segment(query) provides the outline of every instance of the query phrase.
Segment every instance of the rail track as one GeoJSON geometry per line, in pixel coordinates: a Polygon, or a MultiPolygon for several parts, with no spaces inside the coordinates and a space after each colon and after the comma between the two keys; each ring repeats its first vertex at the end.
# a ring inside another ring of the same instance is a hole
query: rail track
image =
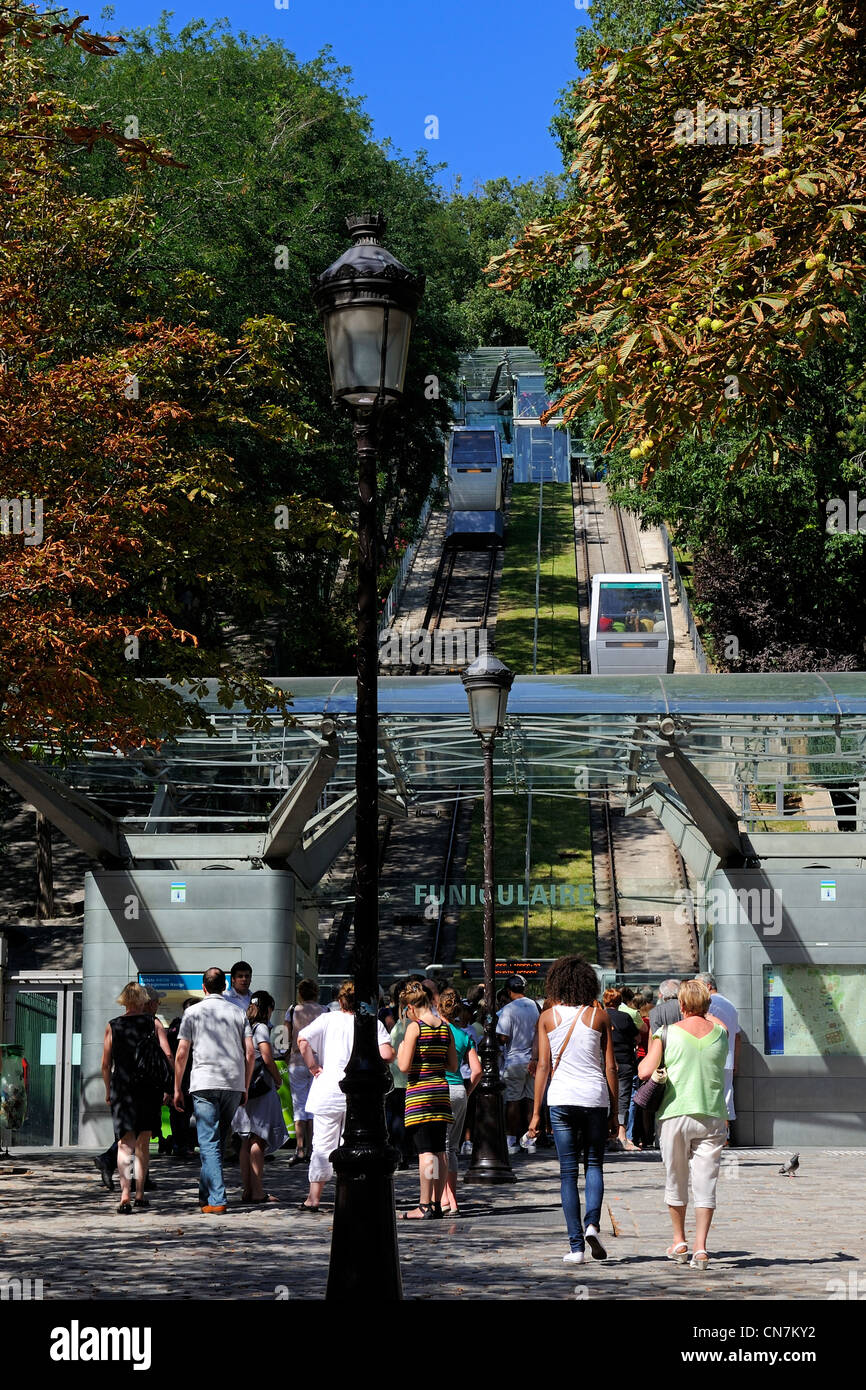
{"type": "MultiPolygon", "coordinates": [[[[657,938],[672,940],[672,966],[691,959],[697,968],[697,937],[694,921],[663,923],[661,912],[620,913],[620,901],[630,895],[622,890],[622,874],[617,871],[617,826],[626,827],[620,815],[621,798],[606,791],[590,800],[591,829],[596,897],[600,961],[621,973],[646,968],[647,957],[657,938]]],[[[620,508],[610,504],[605,483],[588,483],[579,474],[572,491],[575,505],[575,541],[581,627],[581,659],[584,672],[589,673],[589,623],[592,575],[599,573],[635,573],[644,569],[628,533],[633,524],[620,508]]],[[[663,878],[677,891],[689,890],[688,874],[681,854],[660,829],[658,845],[651,850],[663,878]]]]}
{"type": "Polygon", "coordinates": [[[450,547],[443,551],[437,570],[423,624],[423,642],[418,643],[417,654],[404,669],[418,675],[449,674],[461,671],[485,646],[497,579],[501,571],[503,551],[499,547],[481,551],[450,547]]]}

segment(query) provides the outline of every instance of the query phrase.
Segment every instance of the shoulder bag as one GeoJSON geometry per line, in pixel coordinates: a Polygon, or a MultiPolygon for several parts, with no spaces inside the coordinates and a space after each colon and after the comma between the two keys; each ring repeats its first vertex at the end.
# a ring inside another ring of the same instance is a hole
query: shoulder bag
{"type": "Polygon", "coordinates": [[[668,1025],[664,1024],[661,1029],[662,1039],[662,1058],[660,1066],[655,1069],[650,1077],[640,1085],[634,1095],[634,1102],[648,1112],[653,1113],[657,1111],[665,1091],[667,1080],[667,1073],[664,1061],[664,1052],[666,1045],[668,1025]]]}

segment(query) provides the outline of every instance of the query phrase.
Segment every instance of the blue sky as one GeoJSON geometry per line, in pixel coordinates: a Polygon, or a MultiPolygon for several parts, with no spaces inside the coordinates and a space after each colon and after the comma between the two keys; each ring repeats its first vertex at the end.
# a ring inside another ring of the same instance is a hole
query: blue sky
{"type": "MultiPolygon", "coordinates": [[[[559,153],[548,131],[557,94],[575,75],[574,41],[577,28],[586,22],[586,13],[571,0],[288,0],[288,9],[278,9],[274,0],[176,0],[173,5],[154,0],[115,0],[112,28],[139,28],[153,24],[165,8],[173,11],[172,30],[194,19],[227,19],[233,29],[280,39],[302,61],[313,57],[329,44],[337,61],[353,69],[355,93],[363,95],[378,139],[389,137],[404,154],[425,147],[433,161],[448,163],[439,180],[449,188],[456,173],[462,174],[466,192],[474,182],[503,175],[517,180],[560,171],[559,153]],[[425,120],[432,115],[438,118],[438,139],[425,138],[425,120]]],[[[79,0],[79,8],[90,15],[91,28],[102,7],[79,0]]]]}

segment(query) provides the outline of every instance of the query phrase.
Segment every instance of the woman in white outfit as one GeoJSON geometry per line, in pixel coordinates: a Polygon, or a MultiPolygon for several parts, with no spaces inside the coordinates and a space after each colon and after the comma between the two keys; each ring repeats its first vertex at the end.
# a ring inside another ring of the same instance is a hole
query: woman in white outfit
{"type": "MultiPolygon", "coordinates": [[[[340,1145],[346,1116],[346,1097],[340,1086],[353,1048],[355,1021],[355,994],[353,981],[347,979],[338,992],[339,1010],[324,1012],[300,1032],[298,1040],[299,1049],[313,1077],[305,1108],[313,1117],[313,1137],[309,1173],[309,1195],[299,1210],[317,1214],[325,1183],[334,1175],[328,1156],[340,1145]]],[[[380,1055],[385,1062],[394,1061],[395,1053],[384,1026],[377,1020],[377,1034],[380,1055]]]]}
{"type": "Polygon", "coordinates": [[[598,1235],[604,1191],[603,1166],[606,1138],[617,1131],[618,1078],[609,1016],[598,1002],[598,982],[594,970],[582,957],[574,955],[555,960],[546,978],[547,997],[553,1005],[540,1015],[538,1027],[538,1062],[535,1080],[534,1109],[527,1134],[535,1139],[549,1079],[548,1105],[561,1174],[561,1195],[571,1249],[562,1259],[569,1264],[583,1264],[587,1242],[595,1260],[607,1257],[598,1235]],[[584,1155],[586,1226],[582,1224],[578,1181],[580,1157],[584,1155]]]}

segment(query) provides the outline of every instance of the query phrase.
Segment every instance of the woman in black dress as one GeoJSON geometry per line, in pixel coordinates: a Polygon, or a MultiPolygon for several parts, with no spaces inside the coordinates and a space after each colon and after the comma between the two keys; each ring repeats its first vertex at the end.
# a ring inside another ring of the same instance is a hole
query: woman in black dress
{"type": "Polygon", "coordinates": [[[620,1150],[635,1151],[636,1145],[627,1139],[626,1126],[636,1067],[636,1045],[639,1035],[633,1019],[621,1008],[622,994],[619,989],[609,989],[604,991],[603,1000],[610,1022],[613,1040],[613,1047],[618,1076],[618,1134],[613,1146],[620,1150]]]}
{"type": "Polygon", "coordinates": [[[117,1210],[121,1215],[132,1212],[131,1179],[133,1158],[137,1158],[135,1208],[146,1208],[149,1204],[143,1193],[148,1171],[150,1137],[161,1125],[161,1110],[165,1087],[143,1079],[141,1075],[142,1049],[147,1047],[146,1039],[154,1037],[171,1070],[172,1054],[164,1028],[151,1011],[150,995],[144,986],[131,981],[122,991],[117,1002],[126,1008],[125,1014],[108,1021],[104,1038],[102,1073],[105,1084],[106,1102],[110,1104],[118,1145],[118,1171],[121,1183],[121,1200],[117,1210]]]}

